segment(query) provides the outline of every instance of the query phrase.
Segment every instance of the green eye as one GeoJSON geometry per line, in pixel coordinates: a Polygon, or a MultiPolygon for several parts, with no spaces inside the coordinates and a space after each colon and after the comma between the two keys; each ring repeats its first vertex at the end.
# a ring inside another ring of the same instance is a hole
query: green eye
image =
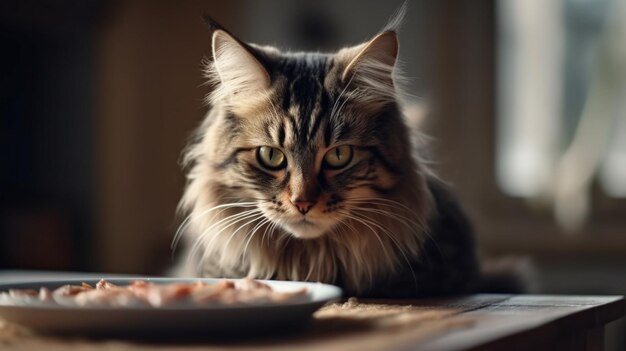
{"type": "Polygon", "coordinates": [[[324,157],[325,164],[330,168],[337,169],[344,167],[349,164],[352,159],[353,155],[353,151],[352,146],[346,145],[342,145],[344,146],[339,146],[328,151],[324,157]]]}
{"type": "Polygon", "coordinates": [[[257,149],[257,158],[260,164],[266,168],[272,170],[277,170],[286,167],[286,159],[284,153],[278,149],[266,146],[262,146],[257,149]]]}

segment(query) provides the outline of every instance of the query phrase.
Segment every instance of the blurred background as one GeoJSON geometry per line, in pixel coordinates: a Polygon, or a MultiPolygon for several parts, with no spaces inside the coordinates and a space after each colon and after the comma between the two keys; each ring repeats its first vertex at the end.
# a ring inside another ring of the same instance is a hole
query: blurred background
{"type": "MultiPolygon", "coordinates": [[[[227,1],[89,0],[5,0],[0,3],[0,171],[0,269],[62,270],[157,274],[172,263],[169,245],[178,222],[174,212],[185,182],[178,161],[187,137],[206,112],[200,60],[210,52],[210,38],[200,15],[208,13],[244,40],[298,50],[333,50],[365,41],[380,29],[402,1],[343,1],[235,0],[227,1]]],[[[475,225],[481,252],[485,256],[517,255],[531,257],[536,267],[536,292],[578,294],[626,294],[626,40],[626,3],[618,0],[485,0],[473,2],[412,0],[400,35],[401,57],[415,105],[426,106],[428,113],[420,128],[431,136],[437,171],[452,184],[475,225]]],[[[626,326],[617,322],[610,329],[610,348],[626,350],[626,326]]]]}

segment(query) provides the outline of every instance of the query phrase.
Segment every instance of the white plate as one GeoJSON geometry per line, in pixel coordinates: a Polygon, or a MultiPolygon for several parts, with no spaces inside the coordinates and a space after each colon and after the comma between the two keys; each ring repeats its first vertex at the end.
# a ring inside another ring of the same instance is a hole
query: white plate
{"type": "MultiPolygon", "coordinates": [[[[314,312],[325,304],[341,297],[341,289],[331,285],[316,283],[263,280],[276,291],[294,291],[303,288],[307,288],[307,299],[271,304],[221,306],[167,307],[158,308],[148,307],[132,307],[124,308],[102,307],[32,306],[14,306],[0,305],[0,318],[34,329],[47,332],[82,333],[118,333],[155,332],[177,333],[181,332],[192,333],[215,333],[253,329],[258,330],[299,325],[306,323],[314,312]]],[[[75,279],[71,280],[33,281],[26,283],[0,284],[0,291],[6,291],[10,289],[38,289],[43,286],[53,289],[68,284],[80,285],[83,281],[94,286],[98,280],[90,279],[75,279]]],[[[222,279],[195,278],[190,279],[156,278],[125,278],[108,280],[117,285],[126,285],[131,281],[139,279],[159,284],[184,283],[199,281],[214,283],[222,279]]]]}

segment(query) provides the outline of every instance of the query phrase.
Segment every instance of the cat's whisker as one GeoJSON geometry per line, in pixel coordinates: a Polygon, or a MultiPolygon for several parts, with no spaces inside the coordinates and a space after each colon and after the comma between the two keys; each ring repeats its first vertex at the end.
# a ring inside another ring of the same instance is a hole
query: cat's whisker
{"type": "MultiPolygon", "coordinates": [[[[383,206],[398,210],[400,212],[415,213],[415,210],[397,201],[392,200],[388,199],[376,198],[357,198],[355,199],[346,199],[345,202],[349,204],[367,204],[372,205],[383,206]]],[[[428,226],[424,223],[424,219],[420,216],[416,216],[415,220],[405,217],[406,220],[416,224],[418,228],[423,229],[428,226]]]]}
{"type": "MultiPolygon", "coordinates": [[[[345,211],[339,211],[339,213],[345,217],[345,218],[353,220],[360,223],[365,226],[371,231],[378,241],[382,248],[385,255],[388,260],[393,260],[386,248],[386,246],[383,242],[381,238],[378,234],[376,230],[365,221],[349,212],[345,211]]],[[[355,233],[358,232],[352,225],[350,225],[355,233]]],[[[342,223],[341,220],[340,223],[342,223]]]]}
{"type": "MultiPolygon", "coordinates": [[[[365,226],[370,229],[372,233],[378,241],[388,262],[396,261],[389,254],[385,244],[383,244],[382,239],[378,233],[367,223],[358,218],[355,217],[348,213],[343,214],[348,218],[365,226]]],[[[369,281],[372,283],[373,281],[373,274],[371,265],[363,264],[365,262],[359,262],[366,268],[369,281]]],[[[358,255],[357,259],[362,257],[358,255]]]]}
{"type": "MultiPolygon", "coordinates": [[[[248,221],[240,226],[234,231],[233,231],[228,239],[224,245],[224,250],[227,250],[230,243],[237,233],[242,229],[252,223],[262,218],[264,218],[264,214],[261,214],[256,216],[252,219],[248,221]]],[[[226,257],[222,254],[221,258],[222,262],[225,258],[226,257]]]]}
{"type": "MultiPolygon", "coordinates": [[[[277,222],[274,220],[269,227],[268,234],[268,240],[271,239],[272,239],[272,235],[273,237],[277,226],[277,222]]],[[[264,234],[265,236],[265,233],[264,234]]]]}
{"type": "Polygon", "coordinates": [[[354,232],[354,233],[358,232],[356,228],[350,223],[342,220],[340,218],[339,223],[345,226],[348,230],[354,232]]]}
{"type": "Polygon", "coordinates": [[[407,217],[397,213],[386,210],[379,209],[375,208],[371,208],[359,207],[358,210],[361,211],[373,213],[381,215],[387,218],[395,220],[404,225],[407,229],[416,231],[421,229],[421,226],[416,222],[407,217]]]}
{"type": "Polygon", "coordinates": [[[193,212],[185,218],[185,219],[178,228],[175,234],[170,247],[174,252],[178,244],[183,233],[191,222],[192,219],[197,219],[209,213],[214,210],[222,208],[243,207],[252,207],[257,204],[254,202],[239,202],[235,203],[223,204],[211,207],[198,213],[197,212],[193,212]]]}
{"type": "Polygon", "coordinates": [[[348,82],[342,90],[336,100],[331,111],[329,119],[333,121],[336,115],[335,110],[344,94],[350,86],[353,81],[354,77],[354,75],[352,75],[349,80],[348,82]]]}
{"type": "MultiPolygon", "coordinates": [[[[385,227],[380,223],[380,220],[376,221],[366,214],[359,212],[363,209],[359,208],[352,208],[351,213],[353,215],[369,223],[379,229],[383,232],[388,235],[391,240],[393,240],[396,245],[400,245],[399,244],[396,237],[394,233],[391,232],[385,227]]],[[[397,247],[402,250],[401,246],[397,247]]]]}
{"type": "Polygon", "coordinates": [[[265,241],[266,236],[268,232],[268,229],[272,227],[273,221],[272,223],[270,219],[270,224],[265,226],[265,229],[262,235],[261,240],[261,246],[263,246],[265,241]]]}
{"type": "Polygon", "coordinates": [[[348,101],[352,98],[359,98],[360,88],[358,88],[348,94],[336,112],[335,112],[337,116],[339,116],[343,110],[344,107],[347,101],[348,101]]]}
{"type": "Polygon", "coordinates": [[[250,216],[261,211],[258,209],[249,210],[240,212],[225,217],[214,223],[205,229],[203,231],[199,236],[203,236],[209,233],[213,228],[218,228],[222,225],[226,225],[240,218],[250,216]]]}
{"type": "Polygon", "coordinates": [[[242,217],[233,222],[232,222],[225,227],[221,228],[220,231],[214,234],[209,241],[205,246],[205,249],[200,259],[200,263],[203,264],[207,258],[209,254],[213,253],[212,246],[214,240],[223,234],[225,229],[243,221],[248,220],[253,217],[258,217],[252,220],[257,220],[259,216],[256,212],[254,214],[242,217]]]}
{"type": "Polygon", "coordinates": [[[223,219],[203,231],[202,235],[207,235],[212,231],[210,230],[216,229],[210,239],[206,246],[207,248],[211,247],[213,241],[226,229],[242,221],[253,217],[258,215],[262,211],[258,210],[252,210],[240,213],[223,219]],[[219,222],[224,222],[220,225],[219,222]]]}
{"type": "Polygon", "coordinates": [[[277,109],[275,105],[268,96],[267,99],[267,100],[272,108],[274,113],[274,117],[278,120],[276,121],[280,121],[280,118],[277,109]]]}
{"type": "MultiPolygon", "coordinates": [[[[414,221],[410,221],[407,217],[401,216],[399,217],[405,218],[415,225],[416,228],[409,227],[407,223],[399,219],[394,217],[400,215],[389,213],[387,216],[388,218],[397,220],[406,226],[414,230],[418,230],[424,235],[430,239],[432,243],[438,251],[441,257],[445,259],[446,255],[444,255],[442,250],[440,246],[437,242],[432,236],[427,226],[423,225],[421,220],[420,223],[414,221]]],[[[359,210],[363,210],[367,211],[372,209],[359,208],[359,210]]],[[[419,241],[418,244],[422,244],[419,241]]]]}
{"type": "MultiPolygon", "coordinates": [[[[364,203],[390,207],[400,210],[405,208],[408,212],[413,213],[412,209],[401,203],[393,200],[380,198],[356,198],[346,200],[347,203],[357,204],[361,201],[365,201],[364,203]]],[[[437,242],[432,236],[429,230],[422,217],[418,217],[416,222],[406,218],[408,220],[412,223],[416,224],[418,229],[427,237],[429,238],[439,252],[441,257],[446,257],[444,256],[441,248],[437,242]]]]}
{"type": "Polygon", "coordinates": [[[274,218],[272,220],[272,224],[271,228],[268,233],[270,238],[275,235],[274,239],[275,239],[279,238],[278,234],[277,236],[275,231],[280,230],[279,224],[280,226],[280,219],[274,218]]]}
{"type": "Polygon", "coordinates": [[[376,197],[362,197],[360,198],[353,198],[345,199],[344,201],[348,202],[357,201],[365,201],[372,202],[385,203],[391,205],[395,205],[400,207],[408,211],[409,212],[413,212],[416,210],[414,209],[409,207],[401,202],[389,199],[376,197]]]}
{"type": "Polygon", "coordinates": [[[171,249],[175,249],[183,233],[190,224],[192,220],[198,219],[213,211],[217,209],[227,209],[233,207],[253,207],[254,203],[237,202],[239,203],[220,204],[222,205],[209,207],[208,209],[194,212],[187,216],[178,228],[173,238],[171,245],[171,249]]]}
{"type": "MultiPolygon", "coordinates": [[[[363,267],[365,267],[369,281],[372,282],[373,280],[373,276],[372,267],[361,260],[364,258],[360,256],[356,257],[359,264],[363,265],[363,267]]],[[[351,224],[347,224],[343,219],[338,222],[341,226],[342,225],[348,229],[351,233],[358,233],[358,231],[351,224]]],[[[380,245],[387,259],[389,259],[387,252],[384,246],[380,245]]],[[[338,227],[334,227],[332,230],[333,233],[337,233],[338,227]]],[[[372,232],[375,234],[374,235],[378,237],[378,233],[372,232]]],[[[383,243],[382,242],[379,237],[379,242],[383,243]]]]}
{"type": "MultiPolygon", "coordinates": [[[[284,244],[282,248],[282,252],[283,251],[287,248],[288,243],[293,239],[293,235],[287,235],[283,237],[286,237],[284,244]]],[[[282,226],[283,225],[285,221],[281,219],[279,222],[278,226],[282,226]]]]}
{"type": "Polygon", "coordinates": [[[259,209],[254,209],[245,211],[228,216],[213,224],[204,230],[198,237],[193,245],[190,253],[189,258],[195,257],[198,251],[203,244],[208,234],[214,228],[218,228],[222,226],[221,230],[211,237],[211,239],[207,245],[205,245],[205,250],[208,250],[210,248],[213,241],[223,230],[229,227],[242,220],[244,220],[261,212],[259,209]]]}
{"type": "Polygon", "coordinates": [[[378,228],[385,234],[389,237],[396,246],[402,255],[407,264],[411,271],[415,285],[416,290],[417,292],[418,286],[417,279],[415,273],[406,253],[395,237],[385,228],[379,224],[373,221],[368,218],[362,216],[358,216],[358,208],[355,208],[356,211],[353,211],[352,214],[365,222],[367,222],[374,226],[378,228]]]}
{"type": "Polygon", "coordinates": [[[257,210],[252,208],[252,210],[248,210],[233,214],[234,215],[227,216],[220,220],[212,224],[201,232],[197,237],[191,248],[189,257],[195,257],[196,254],[200,247],[204,242],[206,235],[214,228],[218,228],[222,225],[226,225],[231,222],[236,220],[241,217],[247,216],[257,210]]]}
{"type": "Polygon", "coordinates": [[[269,225],[269,229],[266,234],[264,231],[264,237],[265,237],[267,233],[268,246],[270,244],[270,240],[271,240],[274,238],[275,234],[276,225],[275,223],[271,223],[270,227],[269,225]]]}
{"type": "MultiPolygon", "coordinates": [[[[252,200],[256,202],[252,202],[256,204],[262,203],[269,202],[271,201],[271,199],[263,198],[251,197],[247,196],[246,195],[245,200],[252,200]]],[[[242,199],[241,197],[233,196],[229,196],[225,197],[221,197],[221,199],[226,200],[232,199],[236,200],[240,200],[242,199]]]]}
{"type": "Polygon", "coordinates": [[[265,219],[257,224],[252,230],[251,234],[250,234],[248,239],[246,242],[243,252],[242,257],[246,257],[247,250],[249,245],[255,234],[261,227],[269,222],[270,222],[270,220],[266,218],[265,219]]]}
{"type": "MultiPolygon", "coordinates": [[[[375,231],[371,231],[376,238],[387,260],[391,262],[393,260],[390,256],[386,247],[383,243],[379,235],[375,231]]],[[[350,218],[343,218],[338,221],[338,223],[346,228],[349,232],[354,233],[360,232],[348,221],[344,220],[350,218]]],[[[367,269],[369,279],[372,281],[372,270],[370,266],[364,263],[364,265],[367,269]]],[[[352,216],[348,212],[343,216],[348,217],[352,216]]],[[[358,219],[353,219],[353,220],[358,222],[358,219]]],[[[363,263],[365,262],[360,262],[363,263]]]]}
{"type": "MultiPolygon", "coordinates": [[[[193,258],[197,255],[199,250],[204,246],[204,249],[207,250],[210,248],[210,243],[214,240],[215,236],[211,237],[211,240],[209,240],[209,245],[206,245],[206,239],[208,234],[212,228],[220,227],[217,223],[212,225],[201,233],[196,239],[193,244],[191,248],[188,260],[193,258]]],[[[231,223],[236,223],[240,220],[244,220],[246,216],[251,215],[248,213],[244,214],[235,215],[225,218],[225,222],[220,221],[222,226],[227,226],[231,223]]],[[[202,261],[199,262],[201,265],[202,261]]]]}
{"type": "Polygon", "coordinates": [[[206,256],[207,252],[211,252],[211,245],[212,243],[226,227],[233,225],[249,218],[250,214],[244,214],[242,215],[236,215],[227,217],[228,221],[221,223],[222,227],[220,231],[211,236],[208,244],[206,244],[208,234],[211,228],[220,226],[213,225],[206,230],[197,238],[192,247],[191,252],[188,258],[189,259],[196,257],[200,248],[204,247],[203,254],[198,261],[198,265],[197,269],[199,269],[203,266],[206,256]]]}
{"type": "MultiPolygon", "coordinates": [[[[234,206],[232,207],[228,206],[223,208],[222,208],[216,213],[214,213],[212,218],[210,219],[212,220],[217,216],[218,216],[225,211],[229,209],[237,207],[238,206],[234,206]]],[[[176,238],[176,242],[172,244],[175,246],[172,249],[174,252],[176,248],[178,244],[178,243],[182,237],[182,234],[186,228],[181,230],[181,234],[176,238]]],[[[199,219],[203,217],[211,211],[205,211],[197,216],[196,215],[196,219],[199,219]]],[[[187,225],[188,226],[191,222],[189,221],[187,225]]],[[[253,206],[246,206],[249,207],[255,207],[253,206]]]]}
{"type": "MultiPolygon", "coordinates": [[[[367,227],[372,233],[375,236],[377,241],[382,249],[386,259],[390,262],[394,260],[392,255],[390,255],[386,245],[384,244],[382,239],[376,230],[362,220],[351,215],[346,215],[346,218],[359,223],[367,227]]],[[[354,225],[353,227],[350,223],[350,227],[354,229],[354,225]]],[[[357,231],[353,231],[354,234],[357,231]]]]}

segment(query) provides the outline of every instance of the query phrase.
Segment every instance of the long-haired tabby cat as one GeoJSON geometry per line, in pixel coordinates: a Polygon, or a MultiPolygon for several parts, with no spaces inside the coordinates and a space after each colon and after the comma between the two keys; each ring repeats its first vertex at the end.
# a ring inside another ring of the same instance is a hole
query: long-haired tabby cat
{"type": "Polygon", "coordinates": [[[468,223],[453,198],[422,160],[423,145],[415,144],[405,118],[396,69],[399,45],[394,22],[367,42],[332,53],[288,52],[272,47],[245,43],[209,19],[212,38],[212,55],[206,66],[206,74],[213,86],[209,99],[211,109],[185,152],[188,183],[179,207],[187,216],[175,238],[175,245],[181,237],[186,243],[185,255],[176,270],[177,275],[216,277],[251,277],[284,280],[320,281],[339,285],[350,295],[395,297],[464,292],[473,288],[479,274],[474,244],[468,223]]]}

